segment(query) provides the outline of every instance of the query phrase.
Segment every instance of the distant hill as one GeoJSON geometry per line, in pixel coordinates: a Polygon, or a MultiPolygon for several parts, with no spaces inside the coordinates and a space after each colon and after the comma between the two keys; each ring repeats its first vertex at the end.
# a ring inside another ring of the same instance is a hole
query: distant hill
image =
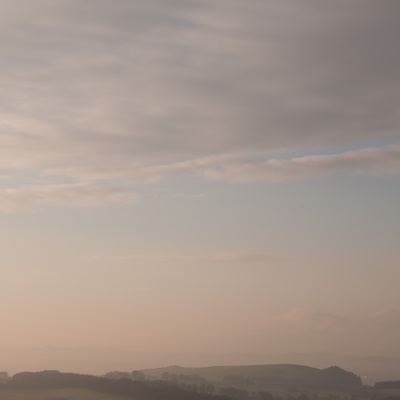
{"type": "Polygon", "coordinates": [[[400,380],[400,357],[384,357],[358,356],[329,353],[195,353],[174,353],[138,352],[121,349],[103,348],[47,348],[19,349],[0,349],[1,368],[12,374],[24,370],[37,371],[51,369],[81,373],[103,374],[107,371],[119,370],[125,371],[140,370],[171,365],[183,365],[192,367],[216,365],[252,365],[275,364],[289,364],[306,365],[321,369],[334,365],[353,372],[360,376],[364,383],[371,385],[379,381],[400,380]]]}
{"type": "MultiPolygon", "coordinates": [[[[124,378],[122,379],[111,379],[90,375],[86,375],[70,373],[62,373],[58,371],[43,371],[39,372],[24,372],[16,374],[6,383],[0,384],[0,399],[8,394],[15,394],[17,400],[26,400],[33,396],[31,391],[53,391],[57,389],[77,389],[100,393],[103,397],[98,396],[98,399],[110,400],[114,397],[126,398],[138,400],[215,400],[215,396],[210,394],[184,390],[173,384],[164,382],[152,382],[136,381],[124,378]]],[[[68,399],[75,400],[82,399],[79,392],[79,396],[52,398],[52,400],[64,400],[68,399]]],[[[232,400],[227,397],[220,396],[217,400],[232,400]]],[[[40,399],[44,399],[49,396],[42,392],[40,399]]],[[[85,400],[94,399],[92,395],[85,397],[85,400]]],[[[11,397],[4,397],[11,400],[11,397]]],[[[37,400],[39,397],[32,397],[37,400]]]]}
{"type": "Polygon", "coordinates": [[[332,365],[337,365],[344,369],[349,370],[359,375],[365,384],[372,385],[378,381],[395,380],[400,380],[400,357],[370,356],[358,356],[341,354],[327,353],[280,353],[266,355],[260,358],[266,361],[258,363],[290,363],[308,365],[318,368],[326,368],[332,365]]]}
{"type": "Polygon", "coordinates": [[[187,382],[210,383],[218,387],[231,387],[253,391],[267,391],[275,394],[292,390],[330,390],[347,392],[348,393],[360,391],[362,387],[362,381],[358,376],[351,372],[346,371],[338,367],[331,367],[324,369],[320,369],[307,366],[290,364],[274,364],[270,365],[232,366],[220,366],[197,368],[193,368],[174,366],[164,368],[150,369],[141,371],[145,374],[146,379],[163,379],[180,384],[187,382]]]}
{"type": "Polygon", "coordinates": [[[227,366],[218,366],[202,367],[198,368],[190,367],[172,366],[164,368],[147,369],[142,371],[145,374],[146,378],[161,379],[164,373],[172,375],[177,374],[197,374],[208,380],[213,381],[223,382],[224,377],[231,375],[239,375],[247,377],[273,376],[288,379],[294,379],[315,376],[321,373],[319,369],[307,366],[290,364],[270,364],[266,365],[227,366]]]}
{"type": "Polygon", "coordinates": [[[172,367],[147,371],[146,380],[137,380],[138,377],[143,377],[138,370],[130,373],[111,372],[111,378],[55,371],[29,372],[18,373],[0,384],[0,399],[15,400],[44,399],[69,399],[74,400],[95,399],[95,391],[99,394],[98,399],[111,400],[116,397],[139,400],[282,400],[282,395],[291,400],[337,400],[362,393],[362,385],[359,377],[338,367],[331,367],[323,370],[299,365],[262,365],[227,367],[190,368],[172,367]],[[56,390],[72,390],[70,396],[51,397],[56,390]],[[313,390],[311,398],[308,393],[309,388],[313,390]],[[39,397],[33,396],[34,392],[40,393],[39,397]],[[160,373],[164,381],[157,379],[160,373]]]}
{"type": "Polygon", "coordinates": [[[389,381],[377,382],[374,386],[375,389],[400,389],[400,380],[398,381],[389,381]]]}

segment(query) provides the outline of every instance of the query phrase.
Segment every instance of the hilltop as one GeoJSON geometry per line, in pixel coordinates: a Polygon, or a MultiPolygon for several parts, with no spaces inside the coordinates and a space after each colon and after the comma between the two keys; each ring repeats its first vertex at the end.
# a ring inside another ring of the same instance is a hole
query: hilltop
{"type": "Polygon", "coordinates": [[[196,368],[173,366],[165,368],[142,370],[147,379],[161,379],[184,385],[202,385],[211,384],[220,389],[224,387],[234,388],[249,391],[266,391],[275,394],[308,390],[317,391],[326,391],[331,390],[352,393],[359,391],[362,387],[361,379],[357,375],[337,367],[331,367],[324,369],[320,369],[302,365],[288,364],[273,364],[269,365],[229,366],[219,366],[196,368]]]}
{"type": "Polygon", "coordinates": [[[50,400],[59,399],[82,400],[114,400],[125,398],[141,400],[309,400],[400,400],[400,381],[378,383],[373,387],[362,386],[359,376],[335,366],[323,369],[291,364],[277,364],[275,365],[223,366],[196,368],[173,366],[165,368],[149,369],[144,371],[120,372],[116,371],[108,373],[103,377],[55,371],[29,372],[18,373],[11,377],[4,375],[0,385],[0,400],[50,400]]]}

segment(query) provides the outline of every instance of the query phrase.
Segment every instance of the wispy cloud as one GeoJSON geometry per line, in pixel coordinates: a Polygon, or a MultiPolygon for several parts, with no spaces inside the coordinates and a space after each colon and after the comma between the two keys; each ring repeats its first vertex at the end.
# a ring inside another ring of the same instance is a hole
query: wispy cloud
{"type": "Polygon", "coordinates": [[[244,253],[231,252],[227,253],[221,253],[202,258],[200,258],[201,261],[205,261],[211,263],[227,263],[246,264],[250,264],[267,265],[276,262],[282,258],[273,255],[256,253],[244,253]]]}
{"type": "Polygon", "coordinates": [[[312,332],[310,331],[325,332],[330,331],[335,332],[342,331],[348,323],[346,318],[326,312],[308,310],[294,309],[276,318],[276,322],[280,325],[280,329],[288,329],[293,331],[312,332]]]}
{"type": "Polygon", "coordinates": [[[171,196],[174,198],[175,198],[187,200],[200,200],[205,198],[207,196],[203,193],[176,193],[171,196]]]}
{"type": "Polygon", "coordinates": [[[112,187],[104,187],[81,183],[77,184],[43,185],[35,187],[26,187],[15,189],[6,189],[0,190],[0,212],[12,212],[24,210],[31,210],[36,207],[45,206],[57,206],[62,205],[75,207],[78,206],[91,206],[108,205],[133,202],[137,198],[134,194],[124,189],[112,187]]]}
{"type": "Polygon", "coordinates": [[[220,253],[194,256],[188,256],[169,254],[132,254],[113,256],[98,256],[94,257],[97,261],[116,262],[143,265],[147,264],[152,265],[188,265],[216,265],[220,264],[237,265],[261,265],[268,266],[280,261],[284,257],[275,255],[247,252],[228,252],[224,253],[220,253]]]}
{"type": "Polygon", "coordinates": [[[340,353],[357,354],[391,354],[391,347],[400,333],[400,315],[399,310],[385,310],[378,312],[372,312],[361,315],[346,316],[316,309],[293,309],[275,317],[269,324],[267,331],[281,340],[281,346],[286,346],[286,351],[327,351],[340,353]]]}
{"type": "Polygon", "coordinates": [[[237,1],[179,1],[129,2],[117,0],[111,5],[107,0],[67,1],[20,1],[1,0],[0,33],[2,38],[0,76],[0,177],[8,182],[8,187],[20,190],[14,180],[14,173],[27,173],[49,185],[56,179],[73,179],[77,183],[107,181],[114,187],[128,180],[153,180],[171,173],[182,172],[198,174],[206,178],[238,182],[263,182],[323,177],[339,173],[361,173],[371,175],[399,174],[399,149],[395,147],[368,149],[334,155],[318,155],[330,146],[345,146],[372,140],[398,140],[400,89],[400,54],[392,38],[400,35],[400,28],[396,16],[400,10],[396,2],[386,4],[357,1],[331,4],[307,0],[301,3],[290,0],[284,4],[268,1],[252,3],[237,1]],[[309,151],[309,157],[260,160],[259,154],[285,153],[299,149],[309,151]]]}
{"type": "Polygon", "coordinates": [[[260,155],[256,154],[254,156],[226,155],[208,157],[169,164],[149,167],[137,170],[144,175],[164,176],[173,173],[180,173],[184,172],[200,175],[208,179],[235,182],[276,182],[290,180],[323,178],[332,175],[341,174],[375,176],[400,175],[400,146],[390,146],[388,147],[367,148],[335,154],[313,155],[284,159],[271,158],[260,162],[260,155]]]}

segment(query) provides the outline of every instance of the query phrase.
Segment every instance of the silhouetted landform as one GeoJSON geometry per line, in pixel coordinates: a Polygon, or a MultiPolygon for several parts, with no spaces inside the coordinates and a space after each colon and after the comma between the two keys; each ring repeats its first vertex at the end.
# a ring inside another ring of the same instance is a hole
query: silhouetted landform
{"type": "Polygon", "coordinates": [[[121,398],[140,400],[400,400],[400,381],[379,382],[374,387],[362,385],[359,376],[335,366],[320,370],[312,367],[293,365],[261,365],[251,366],[192,368],[171,367],[153,370],[125,372],[113,371],[102,377],[72,373],[62,373],[58,371],[22,372],[10,377],[4,371],[0,385],[0,399],[11,400],[7,396],[12,394],[16,400],[55,399],[67,399],[74,400],[106,398],[111,400],[121,398]],[[155,372],[162,373],[163,381],[155,378],[155,372]],[[268,386],[273,390],[264,390],[268,386]],[[275,391],[277,387],[281,390],[275,391]]]}
{"type": "Polygon", "coordinates": [[[255,364],[289,364],[307,365],[322,369],[332,365],[336,365],[346,370],[354,372],[361,377],[363,383],[373,386],[376,382],[397,380],[400,378],[399,374],[400,368],[400,358],[398,357],[359,356],[339,354],[329,353],[282,353],[278,354],[269,354],[264,356],[264,360],[269,360],[265,362],[261,360],[255,364]]]}
{"type": "Polygon", "coordinates": [[[161,379],[179,384],[191,383],[200,384],[205,384],[210,383],[219,387],[223,386],[249,390],[269,390],[273,392],[280,392],[292,389],[293,392],[300,390],[328,390],[341,391],[351,393],[359,392],[363,388],[361,378],[355,374],[338,367],[334,366],[324,369],[319,369],[307,366],[288,364],[276,364],[271,365],[237,366],[210,367],[196,368],[171,367],[147,370],[142,371],[148,379],[161,379]]]}
{"type": "Polygon", "coordinates": [[[114,371],[104,374],[103,377],[113,379],[118,379],[125,378],[129,379],[136,380],[144,381],[146,378],[145,374],[141,371],[134,370],[136,371],[128,372],[114,371]]]}
{"type": "MultiPolygon", "coordinates": [[[[400,389],[400,380],[396,381],[389,381],[377,382],[374,386],[375,389],[400,389]]],[[[400,372],[399,373],[400,375],[400,372]]]]}
{"type": "Polygon", "coordinates": [[[381,399],[386,400],[400,400],[400,380],[396,380],[398,381],[386,381],[378,382],[373,386],[373,390],[377,393],[382,393],[381,399]]]}
{"type": "MultiPolygon", "coordinates": [[[[24,372],[16,374],[5,384],[4,384],[1,389],[13,390],[50,389],[69,388],[79,388],[92,390],[107,394],[140,400],[214,400],[217,398],[211,394],[186,391],[171,383],[159,381],[145,382],[125,378],[119,379],[113,379],[88,375],[69,373],[62,373],[58,371],[43,371],[41,372],[24,372]]],[[[217,400],[231,400],[226,396],[219,396],[217,400]]]]}
{"type": "Polygon", "coordinates": [[[217,365],[243,365],[288,364],[305,365],[321,369],[336,365],[348,371],[352,371],[361,377],[363,383],[373,386],[376,382],[400,380],[400,357],[372,357],[325,353],[202,353],[161,353],[128,351],[119,349],[69,348],[59,348],[47,347],[45,348],[19,349],[0,349],[0,357],[3,367],[7,366],[9,372],[14,373],[22,371],[37,371],[53,369],[98,375],[114,370],[127,371],[140,368],[142,370],[171,365],[171,359],[177,365],[182,365],[191,367],[217,365]]]}

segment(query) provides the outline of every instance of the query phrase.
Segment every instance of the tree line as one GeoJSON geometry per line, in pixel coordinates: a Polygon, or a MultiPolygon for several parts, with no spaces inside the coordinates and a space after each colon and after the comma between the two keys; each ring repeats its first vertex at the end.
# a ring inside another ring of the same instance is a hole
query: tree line
{"type": "MultiPolygon", "coordinates": [[[[135,399],[146,400],[216,400],[216,397],[211,394],[185,390],[172,383],[164,381],[140,381],[127,378],[115,379],[104,377],[71,373],[62,373],[58,371],[44,371],[40,372],[24,372],[16,374],[10,378],[7,382],[2,385],[2,389],[21,389],[25,390],[30,389],[80,388],[92,390],[107,394],[135,399]]],[[[218,396],[218,400],[233,400],[227,396],[218,396]]]]}

